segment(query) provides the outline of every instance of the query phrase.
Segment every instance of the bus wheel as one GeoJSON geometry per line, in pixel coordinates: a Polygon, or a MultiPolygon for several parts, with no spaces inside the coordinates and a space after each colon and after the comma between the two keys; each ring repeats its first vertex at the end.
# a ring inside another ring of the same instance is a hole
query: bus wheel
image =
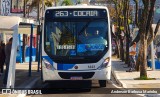
{"type": "Polygon", "coordinates": [[[100,87],[106,87],[106,80],[99,80],[99,83],[100,87]]]}

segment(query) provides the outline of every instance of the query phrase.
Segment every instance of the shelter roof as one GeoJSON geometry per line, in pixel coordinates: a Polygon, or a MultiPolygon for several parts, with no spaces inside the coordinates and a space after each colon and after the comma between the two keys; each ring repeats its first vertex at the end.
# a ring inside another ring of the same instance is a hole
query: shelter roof
{"type": "Polygon", "coordinates": [[[28,25],[32,24],[36,25],[39,23],[36,23],[33,19],[29,19],[23,18],[16,16],[0,16],[0,31],[5,32],[5,31],[9,31],[14,32],[12,31],[16,29],[20,26],[18,25],[28,25]]]}

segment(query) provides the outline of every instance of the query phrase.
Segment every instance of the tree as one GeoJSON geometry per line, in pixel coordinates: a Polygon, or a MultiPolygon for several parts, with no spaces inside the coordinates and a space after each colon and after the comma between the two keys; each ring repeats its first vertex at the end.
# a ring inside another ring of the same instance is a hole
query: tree
{"type": "MultiPolygon", "coordinates": [[[[135,4],[135,9],[136,7],[135,14],[135,24],[139,29],[139,25],[138,12],[139,8],[138,4],[139,6],[138,0],[134,0],[135,4]]],[[[140,39],[140,34],[139,32],[135,39],[131,42],[131,44],[132,46],[134,42],[138,43],[140,39]]],[[[140,70],[139,67],[140,62],[139,64],[140,61],[140,57],[138,57],[135,68],[138,72],[140,70]]],[[[141,52],[139,52],[138,56],[139,56],[141,52]]]]}
{"type": "Polygon", "coordinates": [[[130,28],[129,26],[131,22],[131,14],[132,10],[129,3],[130,3],[130,0],[111,0],[114,2],[115,6],[116,13],[115,17],[117,21],[117,23],[116,23],[118,26],[118,31],[117,31],[119,35],[114,36],[117,37],[117,40],[120,40],[120,59],[130,66],[129,61],[129,49],[130,39],[131,41],[130,36],[130,28]],[[124,47],[123,49],[124,41],[126,41],[126,49],[124,54],[124,47]],[[125,53],[125,58],[124,56],[125,53]]]}
{"type": "MultiPolygon", "coordinates": [[[[151,43],[155,37],[158,30],[158,28],[160,24],[160,19],[158,22],[155,30],[153,33],[152,24],[154,12],[155,1],[157,0],[142,0],[143,5],[142,14],[143,15],[138,15],[139,8],[138,7],[138,1],[140,0],[134,0],[135,4],[136,4],[135,21],[136,26],[140,29],[139,30],[138,34],[134,40],[132,41],[130,46],[132,46],[133,42],[139,42],[139,49],[138,58],[136,66],[139,67],[140,71],[140,78],[144,77],[147,78],[147,73],[146,69],[147,65],[147,49],[148,47],[151,43]],[[139,21],[138,18],[141,18],[139,21]]],[[[129,21],[128,23],[129,15],[129,9],[128,4],[129,6],[129,0],[113,0],[113,2],[114,2],[117,15],[117,22],[119,29],[118,27],[118,32],[119,34],[122,29],[120,29],[120,26],[124,25],[124,29],[125,33],[127,36],[128,38],[130,33],[127,30],[130,28],[128,27],[129,21]],[[121,9],[123,9],[123,13],[122,11],[121,9]],[[124,22],[123,23],[123,24],[120,23],[124,22]],[[124,14],[121,14],[122,13],[124,14]]],[[[121,37],[116,37],[119,38],[121,42],[122,42],[120,38],[121,37]]],[[[128,50],[129,48],[125,49],[128,50]]],[[[120,34],[116,35],[117,36],[120,34]]]]}
{"type": "MultiPolygon", "coordinates": [[[[43,3],[43,0],[33,0],[30,6],[29,5],[30,12],[33,8],[37,8],[38,10],[38,6],[43,3]]],[[[48,7],[51,7],[54,3],[56,6],[56,3],[60,0],[44,0],[44,5],[48,7]]]]}
{"type": "MultiPolygon", "coordinates": [[[[151,17],[147,19],[151,19],[150,22],[151,22],[150,26],[150,31],[148,28],[147,31],[149,30],[150,34],[147,35],[149,36],[147,40],[148,42],[147,43],[147,47],[148,47],[155,37],[158,31],[158,30],[156,30],[157,29],[158,29],[159,25],[160,22],[158,20],[157,24],[155,31],[153,33],[151,25],[152,24],[153,12],[155,11],[153,11],[155,3],[155,2],[154,0],[152,4],[152,8],[150,7],[150,11],[148,8],[148,12],[150,13],[150,15],[148,14],[148,17],[151,17]]],[[[138,5],[138,0],[134,0],[134,1],[136,5],[135,21],[136,26],[139,28],[140,28],[140,24],[142,22],[138,20],[139,16],[138,18],[138,8],[139,10],[138,5]]],[[[139,52],[138,57],[138,59],[136,65],[136,70],[138,71],[140,70],[139,66],[140,68],[140,64],[141,56],[140,58],[141,52],[139,52]]],[[[139,42],[140,40],[141,35],[140,30],[136,38],[132,41],[131,46],[133,43],[134,42],[139,42]]],[[[150,5],[151,7],[151,1],[150,3],[149,7],[150,5]]],[[[148,24],[147,25],[149,25],[149,21],[148,24]]],[[[149,28],[148,26],[147,27],[149,28]]]]}
{"type": "MultiPolygon", "coordinates": [[[[157,32],[153,32],[152,25],[153,16],[155,3],[156,0],[142,0],[143,5],[144,7],[142,11],[141,19],[138,23],[137,19],[136,22],[137,20],[136,24],[138,25],[139,29],[138,38],[136,38],[140,43],[140,47],[138,57],[138,61],[137,66],[140,66],[140,78],[144,77],[147,78],[147,69],[146,71],[147,63],[147,49],[150,44],[153,40],[156,35],[157,32]]],[[[157,28],[159,24],[158,24],[156,28],[157,30],[157,28]]],[[[133,0],[136,1],[137,3],[137,0],[133,0]]]]}
{"type": "Polygon", "coordinates": [[[61,6],[64,5],[69,6],[67,5],[72,5],[72,4],[71,0],[64,0],[61,5],[61,6]]]}
{"type": "MultiPolygon", "coordinates": [[[[29,7],[29,12],[31,12],[34,8],[37,9],[37,17],[38,17],[41,12],[43,15],[42,11],[43,13],[42,9],[43,11],[42,5],[43,7],[43,3],[44,1],[44,6],[50,7],[53,6],[54,3],[56,7],[56,5],[59,0],[33,0],[30,6],[29,7]]],[[[39,18],[37,18],[37,19],[38,19],[39,18]]]]}
{"type": "MultiPolygon", "coordinates": [[[[140,44],[141,45],[139,51],[140,52],[142,53],[140,54],[139,55],[140,59],[141,57],[140,64],[141,64],[140,67],[140,78],[143,77],[147,78],[147,69],[146,71],[147,63],[147,41],[149,36],[148,32],[150,31],[148,30],[152,30],[151,26],[151,22],[153,17],[153,11],[154,5],[156,0],[151,0],[153,1],[147,0],[142,0],[143,4],[144,4],[144,8],[142,13],[143,19],[141,19],[141,20],[139,31],[140,35],[141,33],[140,44]],[[150,9],[149,7],[150,4],[150,9]]],[[[152,35],[152,32],[151,33],[152,35]]]]}
{"type": "Polygon", "coordinates": [[[124,23],[123,20],[124,22],[124,17],[122,13],[123,13],[123,5],[122,0],[113,0],[114,6],[115,4],[115,8],[116,14],[115,19],[117,30],[117,31],[114,35],[112,32],[112,34],[115,39],[115,40],[117,47],[117,51],[116,49],[118,56],[118,58],[119,56],[121,60],[124,61],[124,51],[123,47],[124,43],[123,45],[124,36],[122,34],[124,30],[123,23],[124,23]]]}
{"type": "Polygon", "coordinates": [[[130,12],[131,12],[129,4],[130,0],[123,0],[123,8],[124,22],[124,31],[126,38],[125,36],[126,42],[126,52],[125,63],[128,64],[128,68],[130,66],[129,61],[129,51],[130,37],[130,26],[129,28],[130,20],[129,22],[131,15],[130,17],[130,12]]]}

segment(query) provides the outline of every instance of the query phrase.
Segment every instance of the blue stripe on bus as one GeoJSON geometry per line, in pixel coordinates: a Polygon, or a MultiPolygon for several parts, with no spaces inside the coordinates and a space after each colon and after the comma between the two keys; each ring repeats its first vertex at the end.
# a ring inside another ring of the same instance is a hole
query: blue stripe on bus
{"type": "Polygon", "coordinates": [[[42,60],[44,58],[46,60],[52,65],[53,65],[53,63],[52,59],[48,56],[42,56],[42,60]]]}
{"type": "Polygon", "coordinates": [[[76,65],[74,64],[57,64],[57,69],[60,70],[68,70],[74,67],[76,65]]]}
{"type": "MultiPolygon", "coordinates": [[[[74,67],[76,64],[63,64],[57,63],[57,70],[68,70],[74,67]]],[[[42,56],[42,60],[44,58],[46,60],[52,65],[53,65],[53,63],[52,59],[48,56],[42,56]]]]}

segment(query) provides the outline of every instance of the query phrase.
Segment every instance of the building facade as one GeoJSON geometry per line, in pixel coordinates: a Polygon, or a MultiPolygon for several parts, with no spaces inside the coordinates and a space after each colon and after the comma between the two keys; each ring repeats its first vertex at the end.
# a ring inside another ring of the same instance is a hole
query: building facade
{"type": "MultiPolygon", "coordinates": [[[[23,17],[24,15],[24,0],[0,0],[0,15],[3,16],[18,16],[23,17]]],[[[33,11],[31,12],[29,12],[25,15],[29,18],[33,18],[36,19],[37,18],[36,15],[37,17],[37,12],[33,11]]],[[[28,10],[29,6],[32,2],[32,0],[29,0],[27,3],[25,9],[26,7],[26,12],[28,10]]]]}

